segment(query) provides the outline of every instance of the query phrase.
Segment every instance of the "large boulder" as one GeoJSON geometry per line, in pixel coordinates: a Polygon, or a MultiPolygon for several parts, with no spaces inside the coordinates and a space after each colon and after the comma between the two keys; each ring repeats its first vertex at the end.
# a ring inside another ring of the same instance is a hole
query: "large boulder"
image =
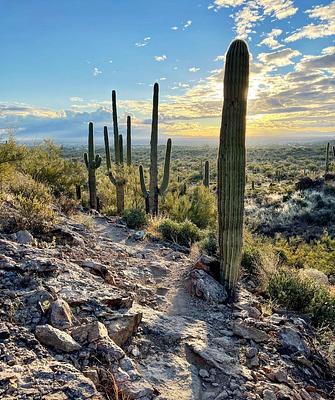
{"type": "Polygon", "coordinates": [[[191,294],[206,301],[213,303],[224,303],[227,299],[228,295],[223,285],[216,281],[211,275],[207,274],[204,270],[200,269],[195,269],[190,272],[188,283],[188,287],[191,294]]]}

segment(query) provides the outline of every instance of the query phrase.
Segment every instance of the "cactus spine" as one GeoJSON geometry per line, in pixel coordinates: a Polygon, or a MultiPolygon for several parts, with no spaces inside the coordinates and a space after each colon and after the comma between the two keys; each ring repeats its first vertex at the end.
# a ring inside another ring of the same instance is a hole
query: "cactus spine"
{"type": "Polygon", "coordinates": [[[131,147],[131,117],[129,116],[127,116],[127,155],[126,153],[127,159],[127,165],[130,166],[131,166],[132,162],[131,147]]]}
{"type": "Polygon", "coordinates": [[[245,145],[247,98],[249,78],[249,53],[246,43],[241,40],[235,40],[230,46],[226,57],[224,81],[224,102],[222,116],[218,162],[218,211],[219,233],[220,267],[220,280],[226,283],[228,289],[232,292],[238,281],[243,241],[243,226],[246,154],[245,145]]]}
{"type": "Polygon", "coordinates": [[[100,155],[96,154],[95,156],[94,141],[93,122],[89,122],[88,149],[88,153],[84,153],[84,159],[88,173],[88,184],[89,188],[90,206],[93,209],[97,209],[97,203],[96,182],[96,171],[100,166],[102,161],[100,155]]]}
{"type": "Polygon", "coordinates": [[[118,135],[117,146],[118,146],[115,150],[115,160],[119,160],[118,164],[115,163],[115,167],[117,175],[113,174],[112,169],[112,165],[111,161],[109,141],[108,129],[105,125],[104,130],[104,138],[106,158],[107,172],[109,178],[112,184],[115,185],[116,190],[116,194],[117,210],[118,215],[122,215],[124,211],[124,188],[126,184],[126,181],[124,177],[123,164],[123,142],[122,135],[118,135]]]}
{"type": "Polygon", "coordinates": [[[205,187],[209,188],[210,183],[209,168],[209,162],[207,159],[205,162],[204,172],[203,183],[205,187]]]}
{"type": "Polygon", "coordinates": [[[156,82],[154,86],[153,99],[152,122],[151,139],[150,144],[151,148],[150,161],[150,176],[149,191],[147,191],[144,178],[143,166],[139,167],[141,186],[142,192],[146,202],[146,210],[150,212],[153,216],[158,214],[158,195],[164,195],[169,183],[169,182],[171,151],[171,139],[168,138],[165,158],[163,179],[160,188],[158,186],[158,113],[159,91],[159,86],[156,82]]]}

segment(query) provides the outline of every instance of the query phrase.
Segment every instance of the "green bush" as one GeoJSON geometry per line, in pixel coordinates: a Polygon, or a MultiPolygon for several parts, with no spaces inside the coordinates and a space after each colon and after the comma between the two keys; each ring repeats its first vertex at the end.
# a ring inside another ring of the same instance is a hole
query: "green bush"
{"type": "Polygon", "coordinates": [[[200,249],[208,255],[211,256],[216,256],[218,252],[218,243],[216,235],[214,232],[210,232],[200,243],[200,249]]]}
{"type": "Polygon", "coordinates": [[[126,210],[125,210],[123,218],[129,228],[134,229],[140,229],[146,226],[148,221],[147,216],[144,210],[140,209],[128,209],[126,210]]]}
{"type": "Polygon", "coordinates": [[[8,194],[11,198],[11,203],[13,208],[13,212],[11,216],[12,225],[11,229],[15,230],[26,229],[36,233],[42,232],[48,229],[55,219],[55,213],[54,209],[53,198],[49,190],[46,186],[39,182],[34,181],[32,178],[22,175],[18,175],[16,180],[11,183],[9,194],[8,194]]]}
{"type": "Polygon", "coordinates": [[[330,293],[327,287],[316,284],[310,280],[302,278],[298,275],[297,271],[285,269],[282,269],[270,277],[268,287],[268,292],[272,300],[278,304],[288,309],[296,311],[310,314],[312,322],[317,325],[328,325],[335,329],[335,298],[330,293]]]}
{"type": "Polygon", "coordinates": [[[190,247],[193,243],[201,239],[201,234],[199,228],[194,224],[190,221],[186,220],[186,221],[180,223],[173,221],[170,219],[164,219],[158,226],[158,230],[162,236],[164,240],[171,241],[183,246],[190,247]]]}
{"type": "Polygon", "coordinates": [[[194,190],[192,194],[191,201],[191,207],[189,211],[188,216],[189,220],[191,221],[201,229],[204,229],[208,227],[214,228],[216,223],[216,202],[215,195],[207,188],[203,186],[197,186],[194,190]]]}

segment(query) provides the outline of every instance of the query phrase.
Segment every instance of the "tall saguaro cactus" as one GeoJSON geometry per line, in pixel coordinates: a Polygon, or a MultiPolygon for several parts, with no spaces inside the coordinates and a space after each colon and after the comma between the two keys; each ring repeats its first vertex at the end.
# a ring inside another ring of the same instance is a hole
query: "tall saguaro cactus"
{"type": "Polygon", "coordinates": [[[129,166],[131,166],[132,162],[131,145],[131,117],[129,116],[127,116],[127,152],[126,150],[127,164],[129,166]]]}
{"type": "Polygon", "coordinates": [[[102,159],[97,153],[95,156],[94,139],[93,124],[91,121],[89,124],[88,147],[88,153],[84,153],[84,159],[88,173],[88,184],[89,188],[90,206],[93,209],[97,209],[97,204],[96,181],[96,169],[100,167],[102,159]]]}
{"type": "Polygon", "coordinates": [[[325,175],[327,175],[329,171],[330,161],[329,152],[330,154],[330,144],[328,141],[326,148],[326,158],[325,171],[325,175]]]}
{"type": "Polygon", "coordinates": [[[205,187],[209,188],[210,181],[209,170],[209,161],[207,160],[205,161],[204,174],[203,179],[203,183],[205,187]]]}
{"type": "Polygon", "coordinates": [[[146,210],[150,212],[153,216],[158,214],[158,195],[163,195],[167,189],[169,182],[171,152],[172,140],[168,138],[165,159],[163,179],[160,187],[158,187],[158,114],[159,92],[159,86],[156,82],[154,86],[153,99],[152,123],[150,147],[151,145],[150,162],[150,173],[149,192],[146,188],[144,177],[143,166],[139,167],[141,186],[142,192],[146,202],[146,210]]]}
{"type": "Polygon", "coordinates": [[[116,92],[114,89],[112,92],[112,106],[113,126],[114,140],[115,160],[115,164],[119,164],[120,161],[119,156],[119,145],[118,120],[117,113],[116,96],[116,92]]]}
{"type": "Polygon", "coordinates": [[[112,173],[112,165],[110,153],[109,138],[107,125],[104,128],[104,138],[106,158],[107,172],[109,179],[116,189],[117,213],[120,215],[122,215],[124,211],[124,188],[126,184],[126,181],[124,177],[123,164],[123,144],[122,135],[119,135],[118,140],[118,144],[119,148],[115,150],[115,154],[118,153],[120,157],[119,164],[115,164],[116,174],[112,173]]]}
{"type": "Polygon", "coordinates": [[[246,157],[245,142],[247,99],[249,80],[249,53],[246,43],[241,40],[234,40],[230,46],[226,57],[224,81],[224,101],[222,115],[218,161],[218,213],[219,235],[220,265],[220,278],[227,286],[231,292],[236,285],[239,275],[243,241],[243,225],[246,157]]]}

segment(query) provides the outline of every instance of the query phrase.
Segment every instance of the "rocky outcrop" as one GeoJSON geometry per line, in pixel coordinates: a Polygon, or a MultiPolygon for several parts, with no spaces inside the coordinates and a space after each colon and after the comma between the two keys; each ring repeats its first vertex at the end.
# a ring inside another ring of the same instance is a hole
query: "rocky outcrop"
{"type": "Polygon", "coordinates": [[[330,364],[316,345],[318,337],[307,321],[296,315],[279,310],[271,315],[266,314],[265,300],[251,293],[241,286],[235,304],[226,304],[226,291],[213,277],[212,259],[198,260],[197,270],[193,270],[191,259],[179,249],[174,250],[158,242],[129,240],[127,229],[101,217],[94,217],[94,232],[68,219],[54,228],[54,240],[49,234],[35,235],[34,242],[21,244],[11,235],[0,234],[0,398],[5,400],[38,398],[51,400],[80,399],[106,400],[114,396],[113,391],[115,387],[131,400],[140,399],[179,400],[285,400],[326,400],[330,398],[334,381],[330,364]]]}

